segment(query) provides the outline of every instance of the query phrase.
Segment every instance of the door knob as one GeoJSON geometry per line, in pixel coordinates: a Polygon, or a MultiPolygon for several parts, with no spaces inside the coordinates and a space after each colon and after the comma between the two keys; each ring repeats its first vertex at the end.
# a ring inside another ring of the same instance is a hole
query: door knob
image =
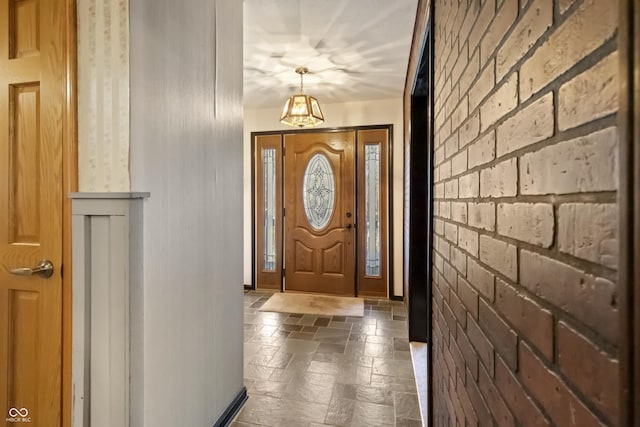
{"type": "Polygon", "coordinates": [[[47,260],[41,260],[36,267],[32,268],[21,268],[11,269],[10,272],[12,274],[22,276],[27,276],[38,275],[43,278],[50,278],[53,274],[54,267],[51,261],[47,260]]]}

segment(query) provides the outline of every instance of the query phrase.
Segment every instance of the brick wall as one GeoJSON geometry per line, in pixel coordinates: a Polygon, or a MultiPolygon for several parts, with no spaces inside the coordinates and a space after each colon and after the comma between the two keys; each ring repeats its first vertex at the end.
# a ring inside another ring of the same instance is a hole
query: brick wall
{"type": "Polygon", "coordinates": [[[435,180],[433,336],[434,354],[434,414],[436,425],[570,426],[616,425],[618,384],[616,287],[617,247],[616,165],[617,57],[616,41],[617,3],[603,0],[435,0],[435,180]]]}

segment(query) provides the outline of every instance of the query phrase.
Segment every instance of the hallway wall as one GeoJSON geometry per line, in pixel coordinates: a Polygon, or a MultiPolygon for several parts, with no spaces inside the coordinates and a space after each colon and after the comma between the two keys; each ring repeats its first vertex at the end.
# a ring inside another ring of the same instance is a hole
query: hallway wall
{"type": "Polygon", "coordinates": [[[617,239],[617,138],[616,129],[618,56],[616,47],[617,5],[596,0],[437,0],[435,6],[435,186],[433,322],[434,374],[434,417],[437,425],[541,425],[572,426],[617,425],[618,416],[618,325],[616,299],[617,239]]]}
{"type": "MultiPolygon", "coordinates": [[[[349,126],[393,124],[393,218],[394,226],[393,245],[395,266],[394,271],[394,295],[402,296],[402,196],[403,192],[402,117],[402,98],[331,104],[320,103],[326,120],[321,128],[349,126]]],[[[252,267],[251,260],[251,228],[251,132],[279,130],[283,129],[290,130],[289,126],[283,125],[278,121],[281,113],[281,108],[261,109],[253,109],[245,108],[244,113],[244,284],[250,284],[252,267]]],[[[283,94],[283,103],[286,96],[283,94]]]]}
{"type": "Polygon", "coordinates": [[[242,219],[238,214],[242,208],[242,2],[234,0],[190,0],[178,2],[170,0],[141,0],[130,3],[131,57],[131,176],[133,191],[150,191],[150,196],[144,203],[144,426],[211,426],[243,388],[242,219]]]}

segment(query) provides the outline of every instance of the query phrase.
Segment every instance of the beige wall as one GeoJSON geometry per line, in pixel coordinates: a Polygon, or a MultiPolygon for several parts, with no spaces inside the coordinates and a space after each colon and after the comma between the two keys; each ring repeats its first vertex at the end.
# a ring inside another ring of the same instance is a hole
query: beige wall
{"type": "MultiPolygon", "coordinates": [[[[393,99],[333,104],[320,103],[326,120],[322,127],[331,127],[393,124],[393,209],[394,231],[393,241],[394,257],[394,295],[402,295],[402,226],[403,168],[402,131],[402,98],[393,99]]],[[[244,114],[244,284],[251,284],[251,132],[287,129],[292,129],[279,123],[281,108],[269,109],[245,109],[244,114]]]]}

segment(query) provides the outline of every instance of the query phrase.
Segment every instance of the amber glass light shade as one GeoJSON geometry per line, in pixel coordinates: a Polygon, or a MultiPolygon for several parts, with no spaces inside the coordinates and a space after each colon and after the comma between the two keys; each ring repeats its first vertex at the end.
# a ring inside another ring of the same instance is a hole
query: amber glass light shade
{"type": "Polygon", "coordinates": [[[324,122],[324,118],[318,102],[316,98],[303,94],[297,94],[288,98],[285,103],[280,119],[281,123],[300,128],[316,126],[324,122]]]}

